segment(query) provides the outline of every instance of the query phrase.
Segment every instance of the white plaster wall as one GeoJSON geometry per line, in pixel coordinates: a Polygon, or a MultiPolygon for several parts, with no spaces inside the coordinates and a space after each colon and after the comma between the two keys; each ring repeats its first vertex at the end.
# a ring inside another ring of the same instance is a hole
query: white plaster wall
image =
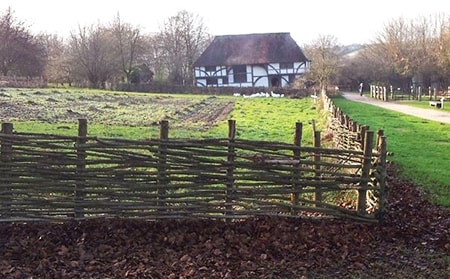
{"type": "Polygon", "coordinates": [[[268,73],[269,75],[273,74],[277,74],[277,70],[278,72],[280,67],[279,63],[270,63],[268,67],[268,73]]]}
{"type": "Polygon", "coordinates": [[[287,82],[289,79],[289,77],[287,76],[283,76],[283,78],[281,80],[281,86],[284,87],[288,86],[290,84],[287,82]]]}
{"type": "Polygon", "coordinates": [[[201,84],[206,85],[206,79],[197,79],[197,85],[199,86],[201,84]]]}
{"type": "Polygon", "coordinates": [[[267,72],[265,68],[260,66],[253,66],[253,75],[254,75],[253,79],[255,83],[255,86],[260,87],[258,86],[267,87],[269,86],[269,82],[267,76],[267,72]],[[263,77],[259,79],[258,78],[258,77],[263,77]]]}
{"type": "Polygon", "coordinates": [[[258,66],[253,66],[253,72],[254,76],[266,76],[267,74],[267,73],[264,67],[258,66]]]}
{"type": "Polygon", "coordinates": [[[255,84],[256,87],[268,87],[269,85],[269,81],[267,77],[262,77],[264,78],[260,78],[255,84]]]}
{"type": "Polygon", "coordinates": [[[299,69],[296,72],[297,73],[305,73],[307,69],[308,66],[309,68],[309,62],[306,62],[306,64],[304,64],[299,68],[297,68],[302,64],[299,62],[295,62],[294,65],[294,69],[299,69]]]}

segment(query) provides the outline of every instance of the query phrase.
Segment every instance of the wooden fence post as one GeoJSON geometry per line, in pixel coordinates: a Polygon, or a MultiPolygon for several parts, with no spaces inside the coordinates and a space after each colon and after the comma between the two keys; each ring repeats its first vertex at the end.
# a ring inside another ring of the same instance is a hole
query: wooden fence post
{"type": "Polygon", "coordinates": [[[341,125],[345,125],[345,118],[346,116],[341,110],[340,114],[339,118],[340,116],[340,123],[341,125]]]}
{"type": "Polygon", "coordinates": [[[228,165],[227,170],[226,195],[225,200],[226,208],[225,215],[231,215],[233,207],[232,206],[233,201],[234,183],[235,180],[234,175],[234,171],[235,167],[234,163],[235,159],[235,146],[234,146],[236,131],[236,121],[229,119],[228,122],[228,148],[227,163],[228,165]]]}
{"type": "MultiPolygon", "coordinates": [[[[316,150],[314,156],[314,162],[315,176],[316,178],[320,176],[320,163],[321,157],[320,152],[316,150]]],[[[315,131],[314,136],[314,147],[317,149],[321,148],[321,132],[319,131],[315,131]]],[[[316,186],[314,197],[314,201],[319,203],[322,202],[322,189],[317,189],[317,187],[316,186]]]]}
{"type": "Polygon", "coordinates": [[[297,211],[293,208],[298,205],[299,196],[298,187],[298,183],[300,176],[300,169],[299,171],[301,154],[300,150],[302,137],[302,124],[301,122],[297,122],[295,127],[294,142],[295,147],[296,147],[293,152],[293,160],[297,163],[294,163],[292,175],[293,183],[292,182],[293,191],[291,194],[291,204],[294,206],[291,210],[291,214],[293,215],[297,214],[295,212],[297,211]]]}
{"type": "Polygon", "coordinates": [[[166,120],[162,120],[160,124],[160,140],[158,152],[158,167],[157,171],[158,173],[157,177],[158,193],[158,202],[157,204],[159,212],[166,212],[166,205],[165,201],[167,192],[166,193],[167,179],[167,143],[169,131],[169,122],[166,120]]]}
{"type": "Polygon", "coordinates": [[[360,188],[358,192],[357,212],[364,215],[366,207],[367,193],[367,189],[370,172],[372,161],[373,136],[374,135],[373,131],[369,131],[367,130],[364,137],[365,141],[364,142],[364,152],[361,170],[361,175],[360,188]]]}
{"type": "Polygon", "coordinates": [[[378,150],[379,150],[380,142],[381,144],[381,139],[384,135],[384,130],[380,129],[377,132],[376,148],[378,150]]]}
{"type": "Polygon", "coordinates": [[[386,164],[387,156],[387,144],[385,136],[380,136],[378,144],[378,151],[380,155],[378,167],[379,181],[379,210],[377,218],[381,221],[387,208],[386,186],[387,170],[386,164]]]}
{"type": "Polygon", "coordinates": [[[360,127],[360,131],[359,136],[361,145],[361,149],[364,150],[365,143],[365,139],[366,133],[369,129],[369,127],[365,125],[364,125],[360,127]]]}
{"type": "Polygon", "coordinates": [[[316,130],[316,121],[313,119],[311,121],[313,134],[316,130]]]}
{"type": "Polygon", "coordinates": [[[87,142],[87,119],[78,119],[78,134],[76,146],[77,146],[77,164],[76,173],[78,177],[77,182],[75,186],[75,205],[74,212],[76,218],[84,218],[84,210],[82,204],[84,200],[85,195],[84,191],[85,187],[84,179],[83,178],[86,167],[86,152],[82,146],[87,142]]]}
{"type": "MultiPolygon", "coordinates": [[[[12,143],[5,141],[0,141],[0,162],[4,163],[5,167],[4,174],[2,174],[4,180],[8,181],[8,179],[10,176],[10,166],[8,166],[12,159],[12,143]]],[[[4,194],[2,194],[1,211],[2,218],[6,218],[11,217],[11,211],[12,191],[12,187],[11,182],[7,182],[3,190],[4,194]]],[[[2,123],[1,134],[12,135],[13,133],[13,123],[2,123]]]]}
{"type": "Polygon", "coordinates": [[[352,125],[351,130],[353,132],[357,132],[357,127],[358,123],[356,121],[352,121],[352,125]]]}
{"type": "Polygon", "coordinates": [[[347,130],[350,129],[350,117],[348,115],[344,115],[344,125],[347,130]]]}

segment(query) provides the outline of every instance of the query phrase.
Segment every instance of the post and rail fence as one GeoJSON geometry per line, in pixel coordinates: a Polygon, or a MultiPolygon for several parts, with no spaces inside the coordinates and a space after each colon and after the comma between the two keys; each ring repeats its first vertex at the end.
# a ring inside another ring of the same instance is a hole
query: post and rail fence
{"type": "Polygon", "coordinates": [[[439,101],[443,102],[442,99],[443,98],[448,101],[450,98],[450,86],[445,90],[438,91],[438,88],[429,86],[429,87],[416,86],[412,86],[409,90],[405,90],[400,88],[395,88],[391,85],[389,86],[385,86],[370,84],[369,89],[369,93],[370,97],[376,99],[384,101],[391,101],[414,100],[419,100],[417,101],[426,100],[433,102],[439,101]]]}

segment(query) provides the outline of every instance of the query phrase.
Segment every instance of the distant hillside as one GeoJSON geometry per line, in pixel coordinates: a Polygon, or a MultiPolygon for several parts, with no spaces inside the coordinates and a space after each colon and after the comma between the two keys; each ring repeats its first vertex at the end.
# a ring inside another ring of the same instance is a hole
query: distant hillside
{"type": "Polygon", "coordinates": [[[340,51],[340,55],[349,57],[352,56],[356,55],[357,53],[366,47],[366,45],[360,44],[354,44],[350,45],[342,46],[340,51]]]}

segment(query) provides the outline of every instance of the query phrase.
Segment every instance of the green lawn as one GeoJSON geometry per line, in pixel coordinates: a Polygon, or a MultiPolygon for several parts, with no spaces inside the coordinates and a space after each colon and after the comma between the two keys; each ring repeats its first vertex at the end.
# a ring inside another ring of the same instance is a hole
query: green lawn
{"type": "Polygon", "coordinates": [[[422,119],[387,110],[374,106],[349,101],[341,97],[336,97],[332,101],[353,119],[359,123],[369,125],[372,130],[383,129],[387,137],[388,151],[393,152],[394,156],[387,158],[401,167],[403,178],[411,180],[420,185],[430,193],[432,200],[443,206],[450,207],[450,125],[422,119]]]}
{"type": "MultiPolygon", "coordinates": [[[[312,147],[312,129],[311,120],[316,120],[319,128],[324,126],[327,117],[321,117],[313,100],[308,98],[302,99],[272,98],[237,98],[234,108],[228,118],[236,120],[237,132],[237,137],[246,139],[278,141],[292,143],[294,139],[295,125],[296,122],[302,122],[303,126],[303,131],[302,144],[312,147]]],[[[216,127],[209,132],[216,135],[227,135],[227,126],[226,122],[222,122],[216,127]]]]}

